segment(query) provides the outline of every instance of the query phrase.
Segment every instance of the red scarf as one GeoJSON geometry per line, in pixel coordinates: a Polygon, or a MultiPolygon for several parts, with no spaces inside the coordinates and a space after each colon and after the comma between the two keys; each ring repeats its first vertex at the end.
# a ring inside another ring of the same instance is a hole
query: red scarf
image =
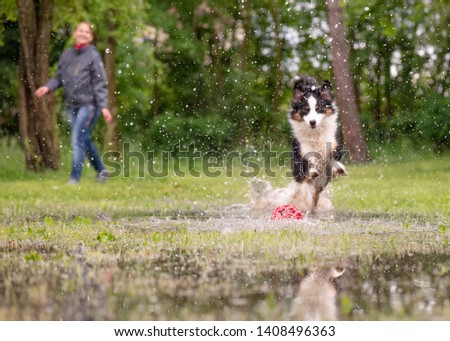
{"type": "Polygon", "coordinates": [[[84,47],[89,45],[89,43],[84,43],[86,44],[75,44],[75,49],[78,50],[82,49],[84,47]]]}

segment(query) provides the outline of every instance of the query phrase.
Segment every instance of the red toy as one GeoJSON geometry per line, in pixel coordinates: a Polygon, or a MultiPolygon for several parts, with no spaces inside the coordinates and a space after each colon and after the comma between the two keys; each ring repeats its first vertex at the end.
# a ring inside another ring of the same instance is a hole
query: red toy
{"type": "Polygon", "coordinates": [[[294,206],[289,204],[281,206],[280,206],[275,209],[272,214],[271,219],[272,220],[278,220],[291,219],[299,220],[303,219],[303,215],[302,215],[301,211],[294,206]]]}

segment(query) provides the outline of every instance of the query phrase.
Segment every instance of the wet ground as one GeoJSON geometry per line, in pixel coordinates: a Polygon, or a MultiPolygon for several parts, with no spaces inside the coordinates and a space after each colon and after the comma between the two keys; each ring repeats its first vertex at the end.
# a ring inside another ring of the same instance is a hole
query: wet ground
{"type": "Polygon", "coordinates": [[[326,221],[309,218],[303,221],[272,222],[265,217],[256,219],[248,216],[244,206],[236,206],[220,211],[154,212],[147,217],[128,219],[115,219],[101,214],[92,221],[61,222],[50,220],[32,223],[26,227],[9,227],[9,238],[0,241],[0,320],[278,320],[301,319],[375,320],[450,320],[450,257],[448,225],[437,219],[433,221],[422,217],[396,217],[373,214],[359,214],[341,213],[326,221]]]}

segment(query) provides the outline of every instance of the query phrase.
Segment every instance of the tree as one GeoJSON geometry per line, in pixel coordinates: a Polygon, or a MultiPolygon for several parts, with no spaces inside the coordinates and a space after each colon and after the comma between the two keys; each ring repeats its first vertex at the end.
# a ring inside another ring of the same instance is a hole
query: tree
{"type": "Polygon", "coordinates": [[[269,11],[273,20],[274,30],[275,38],[274,36],[275,44],[275,57],[272,69],[272,76],[274,84],[273,89],[273,106],[275,111],[278,111],[281,103],[282,72],[281,67],[283,56],[283,50],[281,35],[281,28],[280,17],[278,13],[279,9],[279,4],[273,0],[269,0],[269,11]]]}
{"type": "Polygon", "coordinates": [[[20,35],[19,80],[19,114],[20,136],[25,152],[27,169],[38,171],[45,169],[57,169],[59,165],[59,159],[58,136],[56,130],[56,118],[51,97],[38,99],[33,95],[37,87],[47,81],[49,74],[49,51],[52,21],[53,0],[36,1],[32,0],[17,0],[18,16],[20,35]]]}
{"type": "Polygon", "coordinates": [[[107,51],[104,56],[106,73],[108,78],[108,94],[109,104],[108,104],[112,117],[111,122],[107,125],[105,134],[104,143],[106,151],[114,152],[118,157],[120,153],[120,142],[121,138],[118,114],[118,105],[116,95],[117,90],[115,69],[116,71],[116,54],[117,42],[114,33],[117,28],[117,24],[114,20],[116,19],[114,10],[111,9],[106,12],[106,25],[108,30],[107,41],[107,51]]]}
{"type": "Polygon", "coordinates": [[[343,18],[343,11],[338,0],[327,0],[327,5],[328,21],[330,29],[332,62],[336,88],[337,100],[341,115],[343,132],[347,150],[348,150],[350,159],[354,161],[361,162],[367,161],[369,158],[367,147],[362,129],[357,106],[354,85],[351,74],[349,57],[350,51],[350,47],[346,37],[346,30],[343,18]]]}

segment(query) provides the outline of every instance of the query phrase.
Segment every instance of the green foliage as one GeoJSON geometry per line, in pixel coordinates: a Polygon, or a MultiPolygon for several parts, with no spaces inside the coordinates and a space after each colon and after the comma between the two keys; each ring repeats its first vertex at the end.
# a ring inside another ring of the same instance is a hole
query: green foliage
{"type": "Polygon", "coordinates": [[[175,144],[179,144],[183,148],[193,144],[201,150],[225,150],[234,144],[234,139],[236,136],[234,127],[232,121],[228,118],[215,115],[209,115],[206,117],[194,117],[182,118],[169,114],[158,116],[158,117],[147,131],[144,147],[147,151],[148,149],[165,150],[171,150],[175,144]]]}
{"type": "Polygon", "coordinates": [[[351,314],[354,304],[352,301],[351,297],[348,297],[350,296],[343,294],[340,301],[340,307],[342,312],[344,316],[348,316],[351,314]]]}
{"type": "Polygon", "coordinates": [[[1,47],[0,52],[0,132],[0,136],[7,135],[17,135],[19,130],[18,119],[18,94],[17,90],[18,84],[18,74],[19,40],[18,25],[15,23],[10,21],[6,21],[0,24],[0,25],[4,33],[0,32],[0,43],[2,40],[5,45],[1,47]]]}
{"type": "Polygon", "coordinates": [[[91,219],[90,217],[86,217],[76,216],[75,218],[75,222],[80,225],[86,225],[91,224],[91,219]]]}
{"type": "Polygon", "coordinates": [[[8,43],[4,38],[5,25],[8,25],[9,22],[14,22],[17,20],[18,14],[17,8],[15,0],[1,0],[0,3],[0,47],[2,47],[2,49],[5,44],[9,44],[8,43]]]}
{"type": "Polygon", "coordinates": [[[116,239],[116,238],[111,232],[107,231],[101,231],[95,238],[95,240],[102,242],[109,241],[115,241],[116,239]]]}
{"type": "Polygon", "coordinates": [[[404,139],[410,139],[417,148],[430,148],[438,152],[442,152],[446,149],[450,148],[450,121],[448,118],[448,114],[450,106],[450,98],[444,98],[431,93],[422,97],[413,113],[408,112],[395,118],[390,124],[391,139],[400,137],[404,139]]]}
{"type": "Polygon", "coordinates": [[[24,261],[29,261],[34,262],[41,261],[42,259],[41,255],[35,251],[33,251],[27,254],[25,254],[21,257],[23,257],[24,261]]]}
{"type": "Polygon", "coordinates": [[[50,227],[54,226],[55,224],[54,219],[53,221],[52,217],[47,216],[45,217],[44,218],[44,225],[50,227]]]}
{"type": "Polygon", "coordinates": [[[438,229],[439,233],[444,234],[447,232],[448,228],[448,226],[443,224],[440,224],[438,227],[438,229]]]}
{"type": "Polygon", "coordinates": [[[379,0],[370,2],[365,0],[348,2],[345,7],[348,19],[349,35],[353,48],[351,53],[353,72],[360,96],[360,107],[370,142],[374,144],[386,141],[412,139],[417,146],[429,145],[438,152],[449,148],[448,137],[449,125],[445,117],[448,110],[448,100],[449,71],[444,61],[450,45],[444,26],[446,21],[444,13],[449,13],[450,6],[439,2],[407,1],[400,0],[387,2],[379,0]]]}

